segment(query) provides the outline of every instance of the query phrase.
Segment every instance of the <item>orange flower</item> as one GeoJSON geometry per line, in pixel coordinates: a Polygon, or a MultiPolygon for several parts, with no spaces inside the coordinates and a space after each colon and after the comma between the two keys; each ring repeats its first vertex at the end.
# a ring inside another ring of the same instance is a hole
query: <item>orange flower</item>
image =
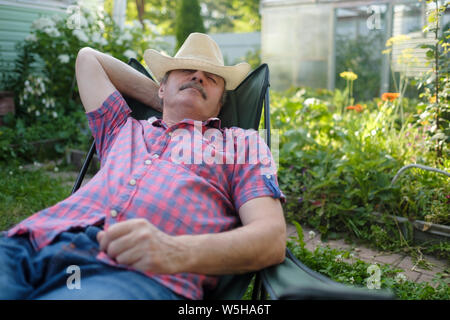
{"type": "Polygon", "coordinates": [[[384,92],[381,98],[384,101],[393,101],[399,97],[401,95],[398,93],[392,93],[386,92],[385,94],[384,92]]]}
{"type": "Polygon", "coordinates": [[[352,110],[354,110],[358,112],[362,112],[364,108],[362,105],[358,104],[357,104],[353,106],[349,106],[345,109],[352,110]]]}
{"type": "Polygon", "coordinates": [[[429,99],[430,104],[431,103],[436,103],[436,95],[435,95],[431,97],[429,99]]]}

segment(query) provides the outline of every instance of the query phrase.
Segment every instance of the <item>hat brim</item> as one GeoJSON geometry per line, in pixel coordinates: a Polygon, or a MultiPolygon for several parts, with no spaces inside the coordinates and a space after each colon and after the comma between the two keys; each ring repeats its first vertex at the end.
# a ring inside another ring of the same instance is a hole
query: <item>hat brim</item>
{"type": "Polygon", "coordinates": [[[203,60],[192,58],[176,58],[164,55],[153,49],[149,49],[144,52],[144,60],[151,72],[159,83],[161,80],[168,71],[180,69],[188,69],[199,70],[215,74],[225,79],[226,83],[226,90],[233,90],[243,81],[250,71],[251,67],[247,62],[239,63],[233,66],[222,66],[213,64],[203,60]]]}

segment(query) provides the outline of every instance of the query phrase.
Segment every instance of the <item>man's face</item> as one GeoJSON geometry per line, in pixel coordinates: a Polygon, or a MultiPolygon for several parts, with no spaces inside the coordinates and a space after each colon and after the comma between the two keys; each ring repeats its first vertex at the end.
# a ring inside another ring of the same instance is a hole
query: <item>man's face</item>
{"type": "Polygon", "coordinates": [[[221,98],[224,91],[225,83],[223,78],[214,74],[197,70],[184,70],[172,70],[166,82],[161,84],[158,94],[163,101],[163,105],[164,113],[170,112],[171,113],[175,112],[182,118],[190,118],[196,120],[206,120],[209,118],[218,116],[221,106],[221,98]]]}

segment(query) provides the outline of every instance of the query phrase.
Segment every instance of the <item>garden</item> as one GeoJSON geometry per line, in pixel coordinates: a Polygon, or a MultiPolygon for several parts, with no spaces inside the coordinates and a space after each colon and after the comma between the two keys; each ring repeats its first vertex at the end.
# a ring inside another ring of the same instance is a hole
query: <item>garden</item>
{"type": "MultiPolygon", "coordinates": [[[[450,32],[448,28],[440,35],[436,26],[447,5],[443,5],[429,15],[426,31],[435,34],[436,43],[423,45],[430,67],[428,74],[412,79],[401,73],[392,73],[393,83],[390,90],[378,96],[368,89],[370,76],[358,71],[341,56],[345,69],[338,72],[337,88],[333,90],[293,87],[285,91],[270,91],[271,127],[279,138],[277,154],[279,161],[278,180],[287,200],[284,206],[286,220],[297,227],[298,235],[288,240],[288,247],[305,264],[335,280],[346,284],[365,285],[369,264],[351,257],[351,253],[325,247],[310,251],[304,245],[302,224],[320,232],[322,240],[344,238],[349,242],[357,241],[379,250],[406,253],[426,268],[428,262],[422,258],[425,253],[450,262],[450,238],[422,238],[418,242],[415,233],[425,234],[436,226],[450,227],[450,108],[448,103],[450,93],[448,51],[450,32]],[[417,165],[400,172],[404,166],[417,165]]],[[[84,10],[78,28],[73,28],[65,16],[42,17],[33,22],[32,31],[25,41],[19,43],[13,72],[2,77],[2,89],[14,93],[15,113],[9,113],[1,118],[0,135],[0,230],[5,230],[32,214],[70,196],[78,168],[68,160],[68,152],[73,149],[87,151],[92,140],[78,92],[75,76],[75,59],[80,48],[89,46],[126,62],[132,57],[142,61],[144,49],[169,50],[158,27],[148,20],[126,24],[122,31],[108,13],[84,10]]],[[[384,264],[382,271],[381,288],[391,288],[400,299],[450,299],[449,270],[436,276],[433,283],[417,283],[404,279],[401,271],[384,264]]],[[[384,44],[384,54],[389,54],[393,44],[403,41],[398,36],[384,44]]],[[[260,64],[257,53],[248,53],[254,67],[260,64]]],[[[408,51],[399,58],[408,60],[408,51]]]]}

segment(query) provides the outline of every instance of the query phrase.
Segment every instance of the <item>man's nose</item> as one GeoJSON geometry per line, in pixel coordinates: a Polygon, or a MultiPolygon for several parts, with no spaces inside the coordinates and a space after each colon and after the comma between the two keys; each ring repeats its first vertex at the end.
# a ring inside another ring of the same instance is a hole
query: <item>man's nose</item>
{"type": "Polygon", "coordinates": [[[194,81],[198,82],[202,85],[205,80],[206,79],[205,74],[203,71],[198,70],[192,74],[192,76],[191,80],[194,81]]]}

